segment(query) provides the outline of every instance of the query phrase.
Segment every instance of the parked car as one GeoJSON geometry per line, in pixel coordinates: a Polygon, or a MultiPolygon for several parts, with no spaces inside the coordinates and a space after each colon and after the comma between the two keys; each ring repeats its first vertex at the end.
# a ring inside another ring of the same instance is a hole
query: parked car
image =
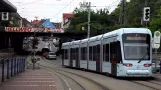
{"type": "Polygon", "coordinates": [[[56,56],[55,52],[47,52],[46,59],[52,59],[56,60],[56,56]]]}

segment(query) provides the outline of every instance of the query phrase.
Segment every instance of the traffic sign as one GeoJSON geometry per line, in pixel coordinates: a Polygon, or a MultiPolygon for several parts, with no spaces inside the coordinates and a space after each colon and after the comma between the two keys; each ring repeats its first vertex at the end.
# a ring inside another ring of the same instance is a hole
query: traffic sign
{"type": "Polygon", "coordinates": [[[154,34],[154,41],[153,39],[154,44],[154,48],[158,49],[160,46],[160,35],[161,35],[160,31],[155,31],[154,34]]]}
{"type": "Polygon", "coordinates": [[[9,13],[7,12],[2,12],[2,17],[1,15],[2,20],[9,20],[9,13]]]}

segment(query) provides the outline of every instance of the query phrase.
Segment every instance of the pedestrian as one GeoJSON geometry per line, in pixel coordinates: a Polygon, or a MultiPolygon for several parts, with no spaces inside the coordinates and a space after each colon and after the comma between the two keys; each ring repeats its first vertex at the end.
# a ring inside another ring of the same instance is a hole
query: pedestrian
{"type": "Polygon", "coordinates": [[[42,57],[42,60],[45,56],[46,58],[46,52],[44,50],[42,57]]]}
{"type": "Polygon", "coordinates": [[[40,57],[37,58],[38,69],[40,69],[40,57]]]}

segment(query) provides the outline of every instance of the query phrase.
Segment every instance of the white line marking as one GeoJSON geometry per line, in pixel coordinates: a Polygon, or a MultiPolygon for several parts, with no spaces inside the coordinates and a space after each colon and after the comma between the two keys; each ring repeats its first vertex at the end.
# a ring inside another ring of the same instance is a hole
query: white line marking
{"type": "Polygon", "coordinates": [[[65,79],[61,76],[59,75],[61,74],[56,73],[57,75],[61,77],[64,82],[65,82],[69,89],[69,90],[73,90],[71,88],[65,79]]]}
{"type": "Polygon", "coordinates": [[[51,86],[57,86],[55,85],[48,85],[51,86]]]}
{"type": "Polygon", "coordinates": [[[53,81],[12,81],[15,82],[55,82],[53,81]]]}
{"type": "Polygon", "coordinates": [[[53,87],[54,86],[55,87],[57,85],[6,85],[4,86],[9,86],[13,87],[11,86],[16,87],[20,86],[20,87],[24,86],[29,87],[34,86],[32,87],[44,86],[53,87]]]}
{"type": "Polygon", "coordinates": [[[27,80],[34,79],[54,79],[52,78],[15,78],[18,79],[29,79],[27,80]]]}
{"type": "Polygon", "coordinates": [[[23,76],[24,78],[27,77],[53,77],[51,76],[23,76]]]}
{"type": "Polygon", "coordinates": [[[40,86],[38,85],[5,85],[8,86],[25,86],[29,87],[34,86],[40,86]]]}

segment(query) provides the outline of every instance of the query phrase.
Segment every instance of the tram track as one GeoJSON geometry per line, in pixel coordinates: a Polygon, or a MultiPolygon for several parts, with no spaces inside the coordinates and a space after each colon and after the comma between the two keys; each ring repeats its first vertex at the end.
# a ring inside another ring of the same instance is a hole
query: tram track
{"type": "Polygon", "coordinates": [[[154,90],[161,90],[161,84],[155,82],[149,81],[131,81],[134,83],[148,87],[154,90]]]}
{"type": "MultiPolygon", "coordinates": [[[[72,78],[76,81],[76,78],[78,80],[77,82],[80,84],[79,82],[81,82],[81,84],[88,82],[88,84],[91,84],[89,85],[85,85],[85,84],[81,86],[85,86],[84,85],[88,88],[83,88],[86,90],[110,90],[110,89],[104,86],[97,82],[96,82],[93,80],[81,75],[68,71],[56,68],[57,67],[53,67],[42,65],[40,65],[40,66],[52,69],[53,70],[56,72],[60,73],[64,75],[67,75],[68,73],[68,77],[72,78]],[[77,78],[80,78],[79,81],[77,78]],[[71,77],[74,76],[75,78],[71,77]]],[[[52,62],[45,59],[43,59],[44,61],[53,65],[57,65],[53,63],[52,62]]]]}
{"type": "Polygon", "coordinates": [[[59,69],[58,69],[51,67],[43,65],[39,65],[42,67],[44,67],[51,70],[55,70],[53,71],[56,72],[69,78],[75,81],[75,83],[76,81],[78,85],[78,82],[80,86],[84,88],[84,90],[109,90],[109,89],[102,85],[92,80],[80,75],[66,71],[59,69]],[[91,85],[88,85],[89,84],[91,85]]]}
{"type": "Polygon", "coordinates": [[[63,80],[67,86],[69,90],[75,90],[73,89],[72,88],[68,83],[66,79],[68,78],[69,79],[76,83],[78,85],[79,85],[80,88],[78,89],[77,87],[77,90],[88,90],[82,86],[82,85],[72,78],[70,78],[72,77],[65,74],[55,70],[54,71],[53,73],[53,69],[50,68],[42,65],[40,66],[42,67],[46,70],[50,71],[52,73],[56,74],[59,78],[63,80]],[[64,78],[65,78],[65,79],[64,80],[64,78]]]}
{"type": "MultiPolygon", "coordinates": [[[[133,82],[134,86],[138,87],[136,86],[141,87],[143,86],[143,87],[148,89],[149,90],[161,90],[161,84],[158,82],[154,80],[147,81],[149,80],[145,81],[140,81],[130,80],[126,80],[122,82],[124,83],[128,83],[130,85],[132,85],[133,82]],[[129,83],[130,81],[132,83],[129,83]]],[[[51,61],[49,61],[45,59],[43,61],[47,62],[45,63],[50,63],[52,65],[57,65],[55,62],[55,64],[51,61]]],[[[76,73],[64,70],[63,71],[71,73],[78,74],[76,73]]],[[[111,89],[113,88],[109,89],[108,88],[106,85],[107,89],[104,90],[113,90],[111,89]]],[[[117,80],[118,79],[112,78],[109,79],[117,80]]],[[[56,69],[59,67],[55,67],[56,69]]],[[[83,75],[79,75],[82,76],[83,76],[83,75]]],[[[58,70],[60,70],[59,68],[58,70]]],[[[96,82],[95,80],[94,82],[96,82]]],[[[62,69],[61,68],[61,70],[62,70],[62,69]]],[[[84,76],[84,77],[85,77],[86,76],[84,76]]],[[[119,81],[120,81],[120,80],[119,79],[119,81]]],[[[102,83],[102,85],[103,85],[103,84],[102,83]]]]}
{"type": "MultiPolygon", "coordinates": [[[[55,73],[56,72],[67,77],[71,79],[81,86],[83,89],[84,90],[111,90],[106,87],[97,82],[95,82],[95,81],[90,79],[86,77],[72,72],[60,69],[48,66],[42,65],[39,66],[44,67],[51,69],[52,71],[53,69],[55,73]]],[[[53,65],[57,65],[53,63],[52,62],[45,59],[43,59],[44,61],[53,65]]]]}
{"type": "Polygon", "coordinates": [[[156,84],[161,86],[161,82],[157,81],[148,81],[148,82],[156,84]]]}

